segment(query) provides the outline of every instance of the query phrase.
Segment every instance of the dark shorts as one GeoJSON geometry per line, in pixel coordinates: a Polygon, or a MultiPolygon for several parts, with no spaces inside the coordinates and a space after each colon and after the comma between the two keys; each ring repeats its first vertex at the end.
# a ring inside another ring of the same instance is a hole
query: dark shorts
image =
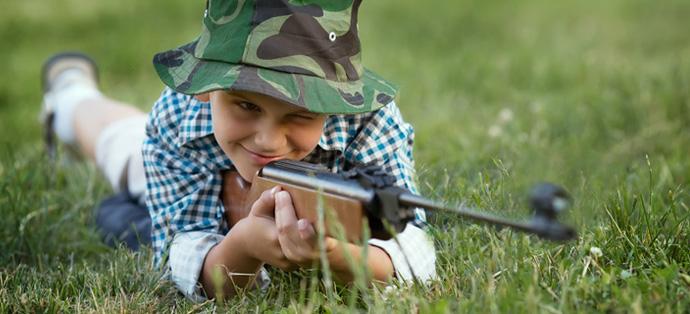
{"type": "Polygon", "coordinates": [[[126,192],[123,192],[104,199],[97,207],[96,223],[97,227],[103,234],[103,241],[110,246],[117,247],[121,244],[132,250],[137,251],[141,245],[147,245],[151,243],[151,220],[148,210],[145,205],[140,204],[126,192]]]}

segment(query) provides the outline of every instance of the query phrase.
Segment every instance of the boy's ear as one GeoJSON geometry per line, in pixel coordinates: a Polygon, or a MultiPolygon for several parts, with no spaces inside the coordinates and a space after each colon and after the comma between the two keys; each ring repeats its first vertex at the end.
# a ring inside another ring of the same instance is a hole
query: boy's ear
{"type": "Polygon", "coordinates": [[[206,93],[202,94],[194,95],[194,97],[198,99],[200,101],[204,102],[208,102],[210,99],[210,93],[206,93]]]}

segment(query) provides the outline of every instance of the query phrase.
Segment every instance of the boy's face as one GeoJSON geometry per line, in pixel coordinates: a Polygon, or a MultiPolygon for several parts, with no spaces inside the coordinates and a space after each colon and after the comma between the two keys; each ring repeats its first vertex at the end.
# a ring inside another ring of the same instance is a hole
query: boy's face
{"type": "Polygon", "coordinates": [[[265,95],[251,92],[218,90],[197,97],[202,100],[209,99],[211,104],[212,123],[215,137],[220,146],[236,167],[240,175],[248,182],[252,182],[254,174],[270,161],[281,159],[300,160],[308,155],[317,145],[322,134],[327,115],[310,112],[302,108],[285,103],[265,95]]]}

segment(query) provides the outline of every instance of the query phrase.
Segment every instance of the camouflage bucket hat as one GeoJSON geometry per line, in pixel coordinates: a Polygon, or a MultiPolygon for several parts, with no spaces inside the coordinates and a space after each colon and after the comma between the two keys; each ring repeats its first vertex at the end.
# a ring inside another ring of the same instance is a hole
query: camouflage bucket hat
{"type": "Polygon", "coordinates": [[[154,67],[165,84],[178,92],[188,94],[199,94],[222,89],[261,93],[314,112],[330,114],[368,112],[381,108],[393,100],[398,88],[362,66],[360,45],[357,26],[357,14],[361,0],[208,0],[200,37],[188,44],[156,55],[154,59],[154,67]]]}

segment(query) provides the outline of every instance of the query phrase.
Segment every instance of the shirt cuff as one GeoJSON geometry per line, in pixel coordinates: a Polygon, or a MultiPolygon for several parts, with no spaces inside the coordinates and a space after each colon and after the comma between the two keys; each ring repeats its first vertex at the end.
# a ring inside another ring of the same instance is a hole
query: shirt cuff
{"type": "Polygon", "coordinates": [[[375,239],[371,239],[367,242],[384,250],[390,257],[394,267],[398,280],[403,281],[410,281],[415,277],[423,283],[436,278],[436,271],[435,267],[436,259],[434,244],[430,236],[423,230],[409,223],[402,233],[397,234],[397,238],[400,245],[393,239],[385,240],[375,239]]]}
{"type": "Polygon", "coordinates": [[[201,292],[201,287],[198,281],[205,258],[211,248],[223,240],[224,236],[205,232],[195,231],[197,232],[190,232],[180,233],[175,236],[170,247],[169,262],[172,279],[181,291],[187,296],[198,301],[206,299],[201,292]]]}
{"type": "MultiPolygon", "coordinates": [[[[198,282],[206,256],[211,248],[223,240],[225,236],[206,232],[197,231],[181,233],[175,236],[170,248],[169,262],[172,280],[183,293],[189,298],[198,302],[206,301],[206,298],[202,292],[201,286],[198,282]]],[[[270,283],[270,279],[266,270],[263,267],[254,282],[252,288],[265,291],[270,283]]]]}

